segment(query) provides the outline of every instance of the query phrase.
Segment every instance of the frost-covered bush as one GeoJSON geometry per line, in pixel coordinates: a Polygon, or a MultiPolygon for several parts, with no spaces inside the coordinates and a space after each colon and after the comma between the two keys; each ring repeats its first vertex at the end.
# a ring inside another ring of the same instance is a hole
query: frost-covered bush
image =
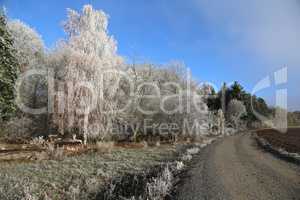
{"type": "Polygon", "coordinates": [[[177,161],[175,162],[176,166],[175,167],[177,171],[178,171],[182,170],[185,166],[183,162],[181,161],[177,161]]]}
{"type": "Polygon", "coordinates": [[[190,161],[192,159],[192,155],[190,154],[184,154],[181,159],[184,161],[190,161]]]}
{"type": "Polygon", "coordinates": [[[187,153],[191,155],[193,155],[199,153],[200,149],[197,147],[193,147],[195,148],[191,148],[187,150],[187,153]]]}
{"type": "Polygon", "coordinates": [[[246,113],[246,108],[243,102],[235,99],[234,99],[229,102],[227,110],[227,115],[229,122],[232,122],[235,126],[235,128],[239,128],[239,121],[246,113]]]}
{"type": "Polygon", "coordinates": [[[152,182],[148,183],[146,187],[147,187],[147,196],[149,200],[158,200],[162,199],[167,195],[170,190],[172,186],[173,177],[172,173],[169,168],[169,166],[165,167],[165,168],[160,176],[156,178],[153,178],[152,182]]]}
{"type": "Polygon", "coordinates": [[[200,148],[202,148],[206,146],[208,144],[204,143],[198,144],[200,143],[196,144],[197,145],[191,148],[188,148],[184,154],[182,155],[181,160],[181,161],[186,162],[187,162],[191,160],[192,160],[193,156],[194,155],[199,153],[200,152],[200,148]]]}

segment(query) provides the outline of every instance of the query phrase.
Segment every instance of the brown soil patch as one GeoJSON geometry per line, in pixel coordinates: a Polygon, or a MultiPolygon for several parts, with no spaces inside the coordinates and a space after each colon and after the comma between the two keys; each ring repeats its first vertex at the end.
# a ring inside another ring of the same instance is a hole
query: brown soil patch
{"type": "Polygon", "coordinates": [[[282,133],[276,130],[270,129],[261,130],[257,131],[257,135],[260,137],[264,138],[266,140],[273,146],[279,148],[281,148],[291,153],[300,153],[300,128],[289,128],[287,132],[286,133],[282,133]]]}

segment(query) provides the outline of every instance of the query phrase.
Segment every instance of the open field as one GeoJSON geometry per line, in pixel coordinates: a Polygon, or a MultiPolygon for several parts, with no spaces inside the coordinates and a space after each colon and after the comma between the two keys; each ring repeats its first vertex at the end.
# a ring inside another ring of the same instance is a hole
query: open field
{"type": "Polygon", "coordinates": [[[46,199],[47,196],[51,199],[93,199],[112,178],[118,177],[128,173],[133,174],[137,174],[173,159],[176,153],[176,146],[170,145],[162,145],[158,147],[114,147],[108,152],[93,151],[75,156],[68,156],[61,160],[50,160],[23,162],[16,161],[12,162],[6,162],[2,161],[0,165],[0,199],[21,199],[25,197],[32,199],[46,199]]]}
{"type": "Polygon", "coordinates": [[[291,153],[300,153],[300,128],[289,128],[287,132],[286,133],[282,133],[276,130],[268,129],[258,131],[257,134],[260,138],[261,137],[267,141],[274,147],[283,149],[288,152],[291,153]]]}
{"type": "Polygon", "coordinates": [[[190,162],[194,155],[199,153],[200,149],[213,142],[216,138],[207,138],[195,142],[185,141],[181,141],[174,144],[168,143],[161,144],[159,143],[149,145],[145,142],[139,143],[119,143],[103,142],[86,146],[78,145],[77,152],[71,146],[57,147],[54,152],[62,152],[61,156],[49,156],[49,148],[33,148],[33,146],[2,144],[2,148],[0,152],[0,158],[4,157],[5,159],[0,159],[0,200],[35,200],[39,199],[46,200],[53,200],[110,199],[131,199],[135,198],[152,200],[165,198],[173,186],[178,181],[177,176],[190,162]],[[41,159],[31,159],[41,157],[41,159]],[[9,159],[6,158],[10,155],[9,159]]]}

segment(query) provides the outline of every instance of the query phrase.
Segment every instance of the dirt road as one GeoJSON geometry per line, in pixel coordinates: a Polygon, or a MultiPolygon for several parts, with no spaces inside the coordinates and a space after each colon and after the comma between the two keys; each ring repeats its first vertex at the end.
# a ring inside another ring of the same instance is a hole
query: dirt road
{"type": "Polygon", "coordinates": [[[300,200],[300,167],[274,157],[272,154],[265,152],[258,147],[255,141],[251,137],[249,133],[225,138],[205,148],[198,156],[192,165],[192,169],[187,172],[186,177],[183,178],[183,182],[178,188],[176,199],[185,200],[204,200],[208,199],[219,200],[269,200],[291,200],[293,199],[300,200]]]}

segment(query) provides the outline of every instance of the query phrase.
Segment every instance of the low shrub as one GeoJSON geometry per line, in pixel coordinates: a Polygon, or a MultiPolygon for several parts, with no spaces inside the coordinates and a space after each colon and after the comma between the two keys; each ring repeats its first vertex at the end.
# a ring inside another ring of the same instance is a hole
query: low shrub
{"type": "Polygon", "coordinates": [[[155,178],[152,179],[152,182],[148,183],[147,186],[147,199],[152,200],[159,200],[164,198],[168,193],[171,190],[173,178],[172,172],[170,170],[168,165],[167,165],[159,177],[155,178]]]}

